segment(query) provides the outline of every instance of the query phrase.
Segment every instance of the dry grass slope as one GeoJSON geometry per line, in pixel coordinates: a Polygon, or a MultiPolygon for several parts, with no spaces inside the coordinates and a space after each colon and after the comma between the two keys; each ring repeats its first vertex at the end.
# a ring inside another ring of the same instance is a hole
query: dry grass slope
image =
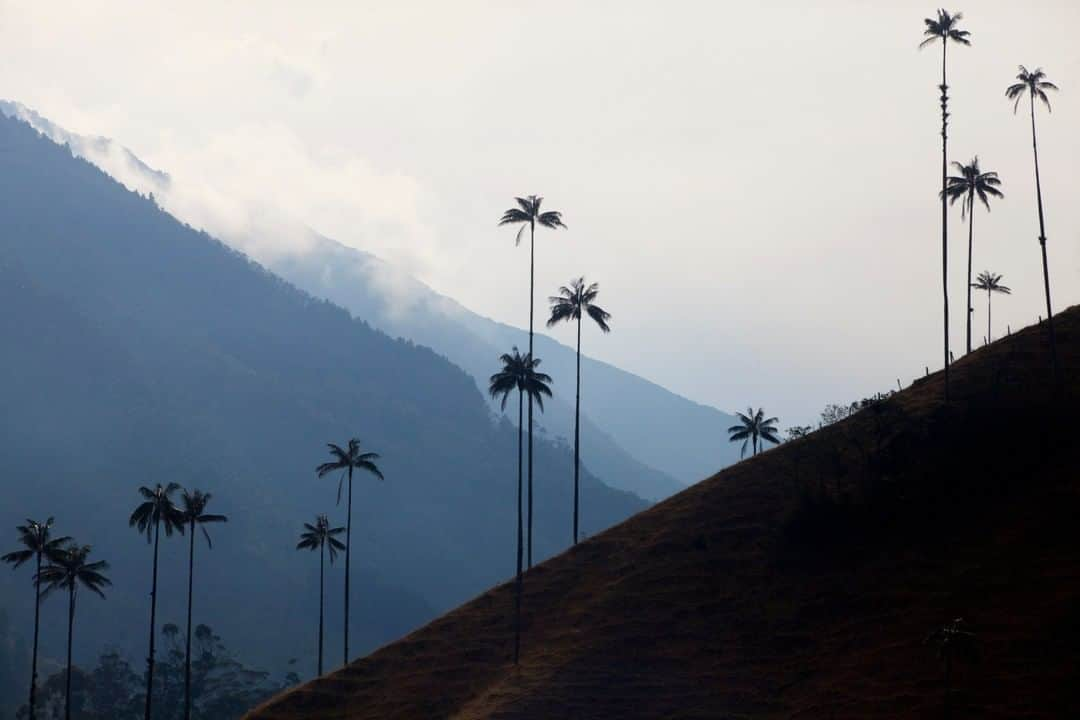
{"type": "Polygon", "coordinates": [[[510,664],[512,585],[501,585],[386,648],[253,710],[251,720],[415,718],[931,718],[943,716],[942,668],[924,640],[931,629],[962,615],[977,633],[978,660],[956,667],[953,718],[1080,718],[1080,545],[1076,531],[1080,507],[1080,451],[1073,408],[1080,391],[1080,308],[1058,316],[1065,386],[1054,387],[1043,327],[1031,327],[973,353],[954,364],[954,403],[943,408],[940,373],[849,419],[736,465],[532,570],[526,577],[523,659],[519,668],[510,664]]]}

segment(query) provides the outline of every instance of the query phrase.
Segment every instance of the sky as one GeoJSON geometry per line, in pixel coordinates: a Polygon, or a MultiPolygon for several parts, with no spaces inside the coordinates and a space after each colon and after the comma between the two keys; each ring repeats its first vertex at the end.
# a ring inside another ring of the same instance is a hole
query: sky
{"type": "MultiPolygon", "coordinates": [[[[940,47],[917,51],[932,5],[914,2],[383,2],[36,2],[0,2],[0,97],[22,102],[72,132],[114,138],[186,189],[184,219],[212,231],[254,234],[282,252],[304,251],[279,218],[291,218],[345,244],[375,253],[481,314],[523,327],[528,313],[528,254],[496,220],[516,195],[542,194],[545,207],[562,211],[569,230],[537,233],[537,299],[579,274],[601,284],[601,304],[614,315],[612,334],[585,333],[585,351],[723,411],[762,406],[785,425],[813,422],[822,406],[888,390],[942,364],[939,119],[940,47]]],[[[1037,116],[1055,308],[1080,302],[1080,137],[1080,2],[980,0],[962,8],[973,45],[950,52],[951,160],[971,159],[1000,174],[1006,198],[976,212],[974,271],[999,271],[1014,294],[994,297],[995,335],[1033,322],[1044,311],[1029,120],[1003,97],[1020,64],[1043,67],[1062,90],[1037,116]]],[[[957,207],[951,215],[949,281],[954,352],[963,354],[967,230],[957,207]]],[[[985,298],[976,294],[973,335],[980,344],[985,332],[985,298]]],[[[570,327],[554,334],[571,344],[570,327]]]]}

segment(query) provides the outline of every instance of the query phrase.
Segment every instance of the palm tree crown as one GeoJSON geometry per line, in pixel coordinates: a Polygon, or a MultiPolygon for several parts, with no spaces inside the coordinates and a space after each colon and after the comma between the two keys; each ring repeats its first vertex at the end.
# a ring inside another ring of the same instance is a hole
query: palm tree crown
{"type": "Polygon", "coordinates": [[[569,287],[565,286],[560,288],[557,295],[549,298],[551,306],[551,316],[547,323],[547,327],[553,327],[560,322],[581,319],[583,310],[605,333],[611,331],[608,322],[611,318],[610,314],[598,306],[593,304],[599,292],[599,287],[597,283],[592,283],[586,287],[584,277],[572,280],[569,287]]]}
{"type": "Polygon", "coordinates": [[[1019,103],[1027,92],[1033,99],[1040,99],[1050,111],[1051,107],[1046,91],[1056,91],[1060,90],[1055,84],[1046,80],[1046,75],[1041,68],[1037,68],[1033,71],[1029,71],[1021,64],[1017,78],[1020,82],[1010,85],[1006,90],[1006,98],[1015,100],[1014,105],[1014,114],[1017,110],[1019,103]]]}
{"type": "Polygon", "coordinates": [[[212,497],[211,493],[204,493],[198,489],[191,492],[184,490],[181,494],[181,511],[184,523],[189,525],[193,530],[196,525],[200,526],[208,545],[212,548],[212,541],[206,528],[205,524],[227,522],[228,518],[224,515],[216,514],[209,514],[205,512],[207,506],[212,497]]]}
{"type": "Polygon", "coordinates": [[[1011,294],[1011,289],[999,283],[1003,276],[1000,274],[995,274],[988,271],[984,271],[979,274],[975,283],[971,283],[973,288],[989,292],[996,292],[1004,294],[1011,294]]]}
{"type": "Polygon", "coordinates": [[[552,381],[550,376],[535,369],[542,363],[540,359],[534,359],[528,354],[522,356],[515,346],[511,352],[501,355],[500,360],[503,364],[503,369],[490,377],[489,392],[492,398],[502,397],[501,406],[504,410],[510,394],[515,391],[528,394],[543,411],[543,396],[551,397],[552,393],[549,386],[552,381]]]}
{"type": "Polygon", "coordinates": [[[46,587],[44,595],[48,595],[58,590],[66,590],[73,593],[80,585],[104,598],[103,587],[111,585],[111,581],[103,574],[109,567],[105,561],[87,562],[92,547],[85,545],[81,546],[71,543],[61,549],[51,564],[41,570],[40,578],[46,587]]]}
{"type": "Polygon", "coordinates": [[[748,443],[752,446],[754,454],[757,454],[759,441],[766,440],[774,444],[779,444],[778,429],[775,425],[779,422],[777,417],[765,418],[763,409],[748,408],[747,414],[735,413],[740,423],[728,429],[730,442],[744,441],[741,448],[741,456],[744,456],[748,443]]]}
{"type": "Polygon", "coordinates": [[[960,12],[953,14],[943,9],[938,9],[936,18],[928,18],[924,20],[926,27],[924,31],[925,38],[918,47],[922,48],[933,43],[938,40],[945,42],[949,40],[965,45],[970,45],[969,32],[965,30],[959,30],[957,26],[964,14],[960,12]]]}
{"type": "Polygon", "coordinates": [[[343,483],[347,475],[354,469],[362,469],[376,476],[381,480],[385,479],[375,462],[380,456],[373,452],[362,452],[359,438],[353,438],[348,441],[346,449],[332,443],[326,444],[334,460],[321,464],[316,469],[317,477],[322,477],[338,470],[343,471],[339,484],[338,493],[338,502],[340,502],[343,483]]]}
{"type": "Polygon", "coordinates": [[[331,563],[335,561],[338,551],[345,551],[345,545],[335,537],[346,531],[345,527],[332,528],[326,515],[321,514],[316,517],[315,525],[304,523],[305,530],[300,536],[300,540],[297,545],[297,549],[308,549],[314,551],[326,547],[331,563]]]}
{"type": "Polygon", "coordinates": [[[982,172],[977,155],[968,165],[957,162],[952,163],[953,167],[960,175],[948,176],[945,194],[952,205],[959,199],[963,199],[962,208],[962,217],[973,210],[974,202],[977,197],[982,202],[988,211],[990,210],[989,197],[1004,198],[1003,193],[998,189],[1001,183],[997,173],[992,171],[982,172]]]}
{"type": "Polygon", "coordinates": [[[171,536],[175,530],[183,534],[186,518],[184,512],[173,503],[172,495],[181,488],[176,482],[163,486],[159,483],[153,489],[143,486],[137,490],[144,499],[135,509],[129,519],[129,525],[137,528],[139,532],[145,533],[148,542],[152,542],[155,526],[162,525],[167,536],[171,536]]]}
{"type": "Polygon", "coordinates": [[[20,542],[25,548],[3,555],[0,560],[12,564],[14,570],[39,554],[53,563],[63,553],[63,548],[71,539],[67,537],[51,538],[51,529],[55,520],[51,517],[44,522],[27,519],[25,525],[16,526],[20,542]]]}
{"type": "Polygon", "coordinates": [[[505,211],[498,222],[499,226],[511,224],[522,224],[516,236],[515,244],[520,244],[522,234],[527,227],[532,227],[538,224],[545,227],[553,229],[561,227],[566,228],[560,211],[547,211],[541,212],[542,197],[534,195],[523,197],[515,197],[518,207],[513,207],[505,211]]]}

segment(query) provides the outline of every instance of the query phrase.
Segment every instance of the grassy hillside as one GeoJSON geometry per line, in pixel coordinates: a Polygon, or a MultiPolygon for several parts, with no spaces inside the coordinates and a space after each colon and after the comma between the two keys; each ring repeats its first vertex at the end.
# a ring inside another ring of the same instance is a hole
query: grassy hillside
{"type": "Polygon", "coordinates": [[[1058,316],[1066,385],[1053,386],[1043,328],[1034,326],[976,352],[953,365],[953,404],[943,408],[940,372],[847,420],[732,467],[534,569],[526,578],[524,655],[519,668],[510,663],[512,586],[500,586],[369,657],[272,701],[248,715],[253,720],[450,717],[455,718],[935,718],[944,715],[943,667],[925,638],[948,621],[962,616],[975,635],[976,659],[955,663],[953,717],[1006,718],[1074,718],[1080,710],[1080,564],[1075,527],[1080,505],[1073,405],[1080,391],[1080,308],[1058,316]]]}

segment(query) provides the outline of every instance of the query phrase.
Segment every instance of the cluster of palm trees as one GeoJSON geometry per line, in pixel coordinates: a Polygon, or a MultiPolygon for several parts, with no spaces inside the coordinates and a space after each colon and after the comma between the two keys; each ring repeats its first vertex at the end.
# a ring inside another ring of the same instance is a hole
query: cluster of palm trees
{"type": "MultiPolygon", "coordinates": [[[[28,520],[16,528],[21,548],[0,558],[17,568],[32,560],[36,563],[33,578],[35,611],[28,710],[30,720],[36,719],[37,662],[41,604],[43,600],[59,590],[68,593],[68,624],[65,681],[65,720],[70,720],[73,639],[77,592],[80,587],[105,598],[104,588],[112,584],[107,576],[108,562],[90,560],[91,546],[78,544],[69,536],[53,537],[54,518],[43,521],[28,520]]],[[[149,720],[152,711],[158,562],[161,529],[170,537],[173,533],[189,534],[187,633],[185,666],[184,719],[191,720],[191,644],[195,535],[196,527],[201,528],[209,545],[211,541],[206,525],[226,521],[227,517],[205,512],[212,495],[196,490],[188,492],[173,482],[165,486],[139,487],[141,501],[130,517],[129,524],[154,543],[151,588],[150,641],[146,677],[145,717],[149,720]],[[176,504],[172,498],[180,491],[180,505],[176,504]]]]}
{"type": "MultiPolygon", "coordinates": [[[[489,392],[492,398],[500,400],[504,411],[512,393],[518,393],[518,442],[517,531],[514,628],[514,663],[518,662],[520,651],[520,623],[523,565],[531,569],[533,556],[533,432],[534,404],[542,413],[544,396],[551,397],[552,377],[538,370],[542,360],[534,355],[535,259],[535,233],[537,225],[551,229],[566,228],[560,211],[541,211],[542,196],[515,197],[516,206],[504,211],[497,225],[520,225],[514,244],[519,245],[527,228],[529,232],[530,261],[529,266],[529,336],[527,353],[522,355],[516,346],[511,351],[500,356],[501,369],[490,377],[489,392]],[[526,480],[524,450],[526,426],[528,455],[526,480]]],[[[583,318],[588,317],[605,333],[610,332],[611,314],[596,304],[600,286],[581,277],[559,288],[556,295],[549,297],[550,315],[546,323],[549,328],[564,322],[576,323],[576,364],[572,530],[572,544],[577,544],[580,537],[580,420],[581,394],[581,343],[583,318]]]]}
{"type": "MultiPolygon", "coordinates": [[[[990,210],[989,197],[1001,198],[1000,180],[995,172],[983,172],[977,157],[967,164],[953,162],[957,175],[949,176],[948,147],[948,111],[947,51],[950,44],[971,46],[970,33],[958,26],[964,15],[939,9],[935,18],[926,18],[922,48],[939,41],[942,47],[942,75],[940,89],[942,158],[941,189],[939,194],[942,216],[942,266],[944,313],[944,357],[945,401],[949,399],[949,366],[952,359],[949,347],[948,246],[948,207],[961,200],[962,216],[968,220],[968,240],[966,350],[972,350],[972,289],[986,290],[988,294],[988,328],[986,342],[991,340],[989,297],[992,292],[1010,293],[1009,289],[1000,283],[1002,276],[988,271],[982,272],[976,282],[972,282],[973,228],[976,199],[990,210]]],[[[1041,68],[1030,71],[1021,64],[1015,83],[1008,86],[1005,92],[1007,98],[1014,101],[1014,114],[1025,95],[1029,100],[1035,172],[1036,200],[1039,225],[1039,242],[1041,250],[1048,333],[1055,377],[1060,377],[1051,301],[1044,216],[1039,169],[1035,106],[1037,99],[1050,109],[1047,91],[1057,91],[1058,87],[1048,80],[1041,68]]]]}

